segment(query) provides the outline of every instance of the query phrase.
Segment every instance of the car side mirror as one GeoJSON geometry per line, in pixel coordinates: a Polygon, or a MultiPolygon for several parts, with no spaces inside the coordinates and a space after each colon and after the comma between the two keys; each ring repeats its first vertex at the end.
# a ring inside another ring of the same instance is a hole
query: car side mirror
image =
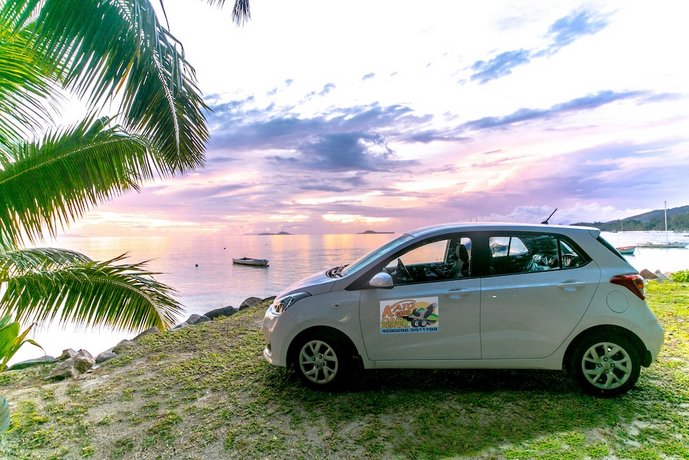
{"type": "Polygon", "coordinates": [[[380,272],[375,275],[371,278],[369,282],[369,286],[375,288],[379,288],[390,289],[394,287],[393,279],[392,279],[391,275],[386,272],[380,272]]]}

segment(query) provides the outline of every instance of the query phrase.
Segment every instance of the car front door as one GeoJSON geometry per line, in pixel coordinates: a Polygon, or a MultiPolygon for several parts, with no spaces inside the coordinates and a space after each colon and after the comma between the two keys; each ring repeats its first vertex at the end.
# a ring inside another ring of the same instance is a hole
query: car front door
{"type": "Polygon", "coordinates": [[[578,324],[592,300],[600,278],[600,272],[596,264],[571,242],[556,235],[534,233],[530,234],[499,234],[488,237],[489,270],[482,279],[481,292],[481,324],[482,358],[487,359],[543,358],[552,354],[578,324]]]}
{"type": "Polygon", "coordinates": [[[427,241],[410,250],[394,256],[385,262],[385,271],[391,275],[394,281],[394,288],[362,289],[360,304],[361,329],[368,358],[375,361],[444,360],[479,359],[481,355],[479,324],[480,300],[480,279],[472,274],[471,257],[471,238],[456,235],[427,241]]]}

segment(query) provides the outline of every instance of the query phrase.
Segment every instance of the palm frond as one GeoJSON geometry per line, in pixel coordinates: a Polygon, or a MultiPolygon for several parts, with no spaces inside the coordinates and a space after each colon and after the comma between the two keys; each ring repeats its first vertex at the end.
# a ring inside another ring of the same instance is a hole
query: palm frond
{"type": "Polygon", "coordinates": [[[49,133],[40,142],[16,145],[9,153],[10,159],[0,159],[0,232],[5,246],[11,245],[16,246],[26,238],[30,241],[40,240],[45,227],[53,236],[61,228],[72,222],[93,206],[138,187],[142,180],[154,178],[154,165],[157,160],[142,137],[129,135],[117,127],[108,128],[106,119],[95,120],[88,118],[75,126],[61,131],[49,133]]]}
{"type": "MultiPolygon", "coordinates": [[[[87,98],[93,108],[108,101],[121,101],[122,124],[148,138],[157,145],[162,157],[160,165],[165,166],[168,172],[181,172],[195,168],[203,164],[203,152],[209,135],[203,110],[207,109],[196,85],[194,70],[184,58],[180,43],[160,24],[149,0],[90,1],[74,0],[45,0],[38,12],[38,17],[31,29],[35,32],[32,46],[50,62],[61,62],[64,85],[80,96],[87,98]],[[121,98],[113,97],[121,91],[121,98]]],[[[34,0],[14,0],[27,3],[34,0]]]]}
{"type": "MultiPolygon", "coordinates": [[[[242,25],[251,19],[250,6],[250,0],[235,0],[232,12],[232,18],[234,22],[238,25],[242,25]]],[[[208,0],[209,5],[215,5],[224,6],[226,0],[208,0]]]]}
{"type": "Polygon", "coordinates": [[[172,296],[174,291],[168,286],[155,280],[152,275],[157,274],[144,269],[145,263],[129,264],[119,264],[124,255],[104,262],[76,261],[72,265],[51,269],[39,269],[16,274],[6,282],[6,291],[0,302],[0,312],[12,312],[17,321],[23,322],[59,320],[61,324],[73,324],[83,326],[107,326],[122,330],[139,330],[151,327],[167,329],[174,323],[182,307],[172,296]]]}
{"type": "Polygon", "coordinates": [[[0,115],[0,145],[6,145],[30,134],[33,129],[45,125],[50,118],[45,101],[50,99],[56,90],[53,79],[55,76],[50,67],[45,65],[45,59],[29,47],[31,36],[27,30],[17,29],[17,25],[8,14],[5,7],[0,12],[0,115]]]}
{"type": "Polygon", "coordinates": [[[90,258],[76,251],[54,248],[32,248],[28,249],[18,249],[14,250],[0,251],[0,282],[8,281],[11,277],[33,272],[40,272],[69,267],[75,264],[80,264],[92,262],[90,258]]]}

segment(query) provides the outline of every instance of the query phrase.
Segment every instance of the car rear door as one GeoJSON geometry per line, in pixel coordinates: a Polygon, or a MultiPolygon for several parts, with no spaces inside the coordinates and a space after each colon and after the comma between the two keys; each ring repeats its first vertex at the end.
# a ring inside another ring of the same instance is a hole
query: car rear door
{"type": "Polygon", "coordinates": [[[593,297],[600,279],[600,269],[573,242],[557,235],[529,233],[512,234],[497,233],[487,235],[489,267],[481,284],[481,326],[482,358],[487,359],[530,359],[547,357],[555,351],[581,320],[593,297]]]}

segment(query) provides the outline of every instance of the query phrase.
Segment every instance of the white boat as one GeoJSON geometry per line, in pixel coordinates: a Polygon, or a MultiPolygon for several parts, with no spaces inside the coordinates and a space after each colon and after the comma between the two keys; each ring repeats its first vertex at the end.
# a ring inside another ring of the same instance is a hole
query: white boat
{"type": "Polygon", "coordinates": [[[638,244],[637,247],[644,248],[661,248],[665,249],[670,248],[686,248],[688,243],[680,242],[646,242],[648,243],[638,244]]]}
{"type": "Polygon", "coordinates": [[[637,247],[646,248],[658,248],[662,249],[673,248],[687,248],[687,242],[669,242],[668,237],[667,214],[667,203],[665,200],[664,205],[664,221],[666,240],[665,242],[649,242],[637,245],[637,247]]]}
{"type": "Polygon", "coordinates": [[[253,266],[268,267],[268,259],[261,259],[245,257],[240,258],[232,258],[234,264],[237,264],[253,266]]]}

